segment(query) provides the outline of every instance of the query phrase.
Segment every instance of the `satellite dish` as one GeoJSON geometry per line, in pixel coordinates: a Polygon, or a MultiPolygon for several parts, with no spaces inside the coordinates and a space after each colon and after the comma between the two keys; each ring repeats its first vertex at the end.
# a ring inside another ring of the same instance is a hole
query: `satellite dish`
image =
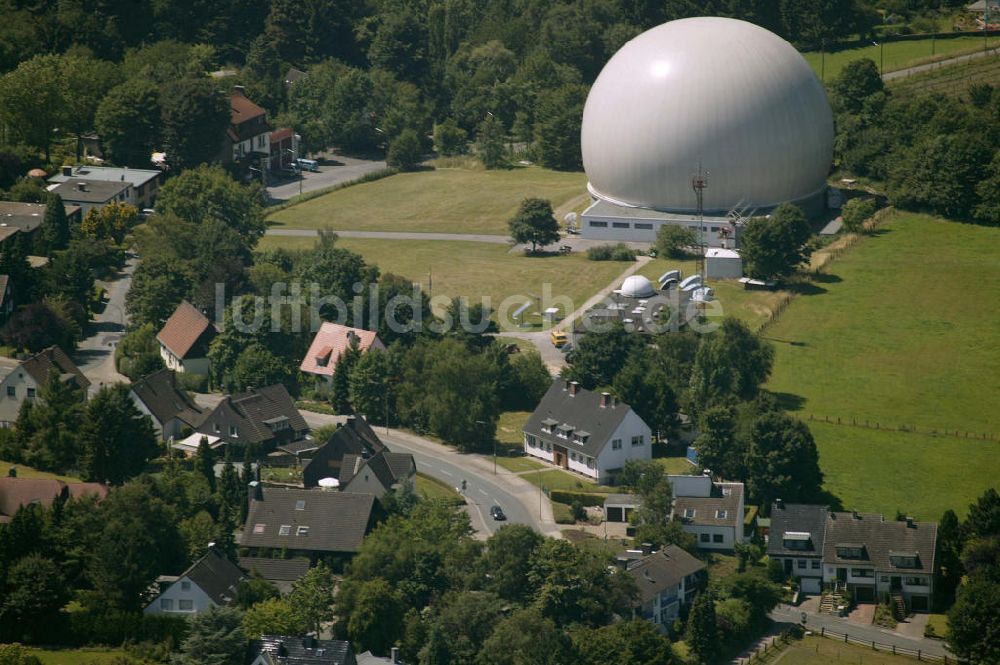
{"type": "Polygon", "coordinates": [[[577,213],[573,212],[568,212],[564,217],[564,221],[567,226],[571,226],[575,224],[577,220],[577,213]]]}
{"type": "Polygon", "coordinates": [[[324,489],[338,489],[340,484],[338,479],[330,477],[326,477],[319,480],[318,483],[319,486],[324,489]]]}

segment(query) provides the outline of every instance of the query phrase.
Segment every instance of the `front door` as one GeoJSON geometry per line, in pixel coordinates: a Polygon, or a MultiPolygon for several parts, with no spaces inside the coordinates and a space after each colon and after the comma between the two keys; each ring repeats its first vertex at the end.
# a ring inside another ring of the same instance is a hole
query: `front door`
{"type": "Polygon", "coordinates": [[[568,467],[568,459],[566,449],[558,447],[554,447],[554,461],[555,465],[559,466],[565,469],[569,468],[568,467]]]}
{"type": "Polygon", "coordinates": [[[846,582],[847,578],[847,568],[837,568],[837,580],[841,582],[846,582]]]}
{"type": "Polygon", "coordinates": [[[793,569],[793,560],[785,558],[784,563],[784,567],[786,576],[791,576],[793,569]]]}
{"type": "Polygon", "coordinates": [[[891,591],[896,592],[901,591],[902,589],[901,577],[897,576],[893,576],[891,579],[891,591]]]}

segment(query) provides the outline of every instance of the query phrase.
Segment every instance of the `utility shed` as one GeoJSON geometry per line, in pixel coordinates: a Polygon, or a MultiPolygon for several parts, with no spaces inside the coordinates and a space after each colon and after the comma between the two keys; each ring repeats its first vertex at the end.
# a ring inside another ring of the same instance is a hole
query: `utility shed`
{"type": "Polygon", "coordinates": [[[742,259],[738,251],[725,248],[707,248],[705,256],[706,279],[740,279],[743,275],[743,266],[742,259]]]}

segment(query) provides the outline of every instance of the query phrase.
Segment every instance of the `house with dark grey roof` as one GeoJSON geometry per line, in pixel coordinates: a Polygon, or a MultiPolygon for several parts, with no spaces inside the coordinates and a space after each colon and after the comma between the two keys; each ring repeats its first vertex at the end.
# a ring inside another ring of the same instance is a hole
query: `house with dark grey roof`
{"type": "Polygon", "coordinates": [[[209,346],[216,333],[216,329],[205,315],[190,303],[186,301],[182,301],[157,334],[161,355],[167,368],[180,372],[186,372],[194,374],[207,375],[210,368],[208,353],[209,346]]]}
{"type": "Polygon", "coordinates": [[[827,511],[825,506],[801,504],[787,504],[778,499],[772,506],[767,552],[770,560],[777,561],[783,565],[786,576],[798,578],[802,593],[818,594],[822,591],[823,568],[822,564],[827,511]]]}
{"type": "Polygon", "coordinates": [[[292,399],[283,385],[275,384],[240,395],[224,397],[204,418],[196,429],[200,433],[219,437],[225,444],[241,448],[250,445],[265,453],[271,452],[279,445],[303,439],[310,430],[301,414],[295,407],[292,399]]]}
{"type": "Polygon", "coordinates": [[[144,609],[145,614],[189,615],[205,611],[211,607],[227,606],[234,602],[238,585],[248,578],[243,571],[219,551],[210,546],[205,555],[164,588],[144,609]]]}
{"type": "Polygon", "coordinates": [[[125,202],[142,209],[153,207],[164,173],[157,169],[139,169],[124,167],[98,166],[87,164],[82,164],[73,166],[67,165],[62,166],[60,172],[49,178],[48,183],[58,184],[72,179],[130,184],[131,188],[126,193],[125,202]]]}
{"type": "Polygon", "coordinates": [[[681,607],[692,603],[695,594],[704,582],[706,564],[675,545],[670,545],[658,552],[646,551],[642,552],[628,551],[617,557],[620,563],[625,563],[627,573],[634,579],[638,592],[634,613],[657,626],[664,633],[681,613],[681,607]]]}
{"type": "Polygon", "coordinates": [[[861,602],[880,601],[894,596],[902,599],[908,609],[915,611],[929,611],[932,596],[935,567],[937,524],[933,522],[918,522],[909,518],[904,521],[888,521],[880,514],[832,511],[826,514],[823,548],[823,580],[831,586],[839,585],[851,590],[855,600],[861,602]]]}
{"type": "Polygon", "coordinates": [[[34,400],[53,372],[58,375],[61,382],[74,384],[80,391],[80,399],[85,399],[90,385],[89,381],[71,359],[57,345],[46,349],[22,361],[4,361],[0,367],[0,426],[8,427],[16,422],[22,403],[26,400],[34,400]]]}
{"type": "Polygon", "coordinates": [[[646,460],[651,458],[652,435],[649,426],[627,405],[608,393],[598,393],[584,389],[576,382],[557,380],[550,387],[524,426],[524,448],[526,454],[567,470],[575,472],[600,482],[608,481],[611,471],[621,468],[627,461],[637,459],[646,460]]]}
{"type": "Polygon", "coordinates": [[[48,191],[60,196],[64,204],[78,206],[84,216],[92,209],[100,209],[111,203],[129,203],[132,197],[133,186],[131,182],[123,181],[106,181],[75,177],[71,177],[48,187],[48,191]]]}
{"type": "Polygon", "coordinates": [[[699,549],[722,550],[732,551],[737,543],[744,543],[744,485],[737,482],[717,482],[707,475],[669,475],[674,497],[673,508],[673,519],[681,521],[683,531],[695,535],[699,549]]]}
{"type": "Polygon", "coordinates": [[[345,456],[341,464],[339,480],[341,490],[347,492],[372,494],[380,500],[389,490],[401,487],[407,482],[412,482],[416,474],[416,467],[413,455],[406,453],[395,453],[384,449],[371,457],[350,454],[345,456]]]}
{"type": "Polygon", "coordinates": [[[377,517],[374,495],[314,489],[309,490],[277,487],[266,487],[251,481],[249,491],[249,511],[240,542],[241,547],[249,548],[254,556],[262,550],[285,550],[293,556],[303,556],[313,560],[330,555],[350,556],[357,552],[365,535],[374,527],[377,517]]]}
{"type": "Polygon", "coordinates": [[[251,645],[251,658],[250,665],[357,665],[357,660],[350,642],[341,640],[323,640],[310,636],[301,637],[270,635],[262,635],[259,640],[254,640],[251,645]]]}
{"type": "Polygon", "coordinates": [[[144,377],[132,384],[130,394],[132,401],[141,412],[150,417],[154,427],[163,440],[180,437],[185,430],[192,430],[200,424],[205,415],[184,390],[178,387],[175,372],[165,368],[144,377]]]}
{"type": "Polygon", "coordinates": [[[340,480],[342,467],[345,457],[352,456],[368,459],[387,449],[366,420],[357,416],[350,416],[317,450],[301,454],[310,458],[303,468],[303,483],[306,488],[318,487],[320,479],[329,478],[340,480]]]}
{"type": "Polygon", "coordinates": [[[293,583],[299,580],[310,568],[310,560],[303,558],[281,559],[254,557],[238,557],[237,565],[250,576],[258,575],[262,578],[275,585],[282,594],[286,594],[291,591],[293,583]]]}

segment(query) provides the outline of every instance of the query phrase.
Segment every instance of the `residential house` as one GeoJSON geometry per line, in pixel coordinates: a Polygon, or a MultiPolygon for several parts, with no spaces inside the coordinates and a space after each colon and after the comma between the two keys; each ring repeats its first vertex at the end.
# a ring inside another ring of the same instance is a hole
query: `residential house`
{"type": "Polygon", "coordinates": [[[309,428],[301,414],[295,407],[291,397],[283,385],[277,384],[256,389],[244,394],[224,397],[203,419],[197,428],[197,432],[218,437],[227,445],[233,445],[241,448],[250,445],[265,453],[273,451],[278,445],[302,439],[308,434],[309,428]]]}
{"type": "Polygon", "coordinates": [[[413,482],[416,474],[416,467],[413,455],[406,453],[396,453],[384,450],[370,457],[359,455],[345,455],[342,461],[338,480],[340,489],[345,492],[371,494],[380,499],[390,490],[400,488],[407,482],[413,482]]]}
{"type": "Polygon", "coordinates": [[[84,165],[64,166],[59,173],[49,178],[48,182],[56,184],[66,182],[73,179],[114,183],[124,183],[130,185],[124,202],[141,209],[154,207],[163,179],[163,172],[156,169],[135,169],[124,167],[119,167],[84,165]]]}
{"type": "Polygon", "coordinates": [[[786,576],[798,579],[800,589],[803,593],[818,594],[822,591],[824,539],[825,534],[827,510],[825,506],[801,504],[787,504],[780,499],[772,505],[767,551],[769,559],[783,565],[786,576]]]}
{"type": "Polygon", "coordinates": [[[250,665],[357,665],[357,660],[350,642],[341,640],[324,640],[309,636],[301,637],[270,635],[262,635],[260,639],[253,641],[251,645],[251,658],[250,665]]]}
{"type": "Polygon", "coordinates": [[[128,203],[134,196],[132,183],[125,181],[107,181],[72,177],[47,187],[48,191],[59,195],[65,204],[79,206],[82,215],[86,215],[92,209],[100,209],[111,203],[128,203]]]}
{"type": "Polygon", "coordinates": [[[650,428],[631,408],[608,393],[597,393],[581,388],[577,382],[558,380],[552,384],[523,428],[525,453],[531,456],[601,482],[608,481],[611,471],[622,468],[628,460],[648,460],[651,456],[652,437],[650,428]]]}
{"type": "Polygon", "coordinates": [[[223,163],[235,163],[243,166],[258,165],[266,165],[266,161],[270,156],[270,128],[267,122],[265,110],[246,97],[246,92],[244,86],[234,86],[229,98],[230,106],[230,124],[225,133],[220,158],[223,163]]]}
{"type": "Polygon", "coordinates": [[[641,504],[641,500],[637,495],[629,494],[608,494],[605,499],[603,508],[605,521],[618,523],[625,522],[629,522],[634,512],[638,509],[641,504]]]}
{"type": "Polygon", "coordinates": [[[253,557],[240,557],[237,562],[238,566],[250,576],[257,575],[275,585],[282,594],[286,594],[291,591],[293,583],[300,579],[309,570],[310,564],[309,560],[304,558],[280,559],[253,557]]]}
{"type": "Polygon", "coordinates": [[[355,344],[362,353],[376,348],[384,351],[385,347],[375,332],[328,322],[324,322],[314,337],[308,351],[300,365],[300,371],[315,376],[331,385],[336,367],[342,354],[355,344]]]}
{"type": "Polygon", "coordinates": [[[935,567],[937,524],[933,522],[918,522],[910,518],[903,521],[888,521],[880,514],[832,511],[826,514],[825,536],[823,546],[823,581],[831,586],[840,585],[851,591],[855,600],[859,602],[882,601],[891,597],[897,605],[902,601],[909,610],[929,612],[932,598],[935,567]]]}
{"type": "Polygon", "coordinates": [[[293,556],[304,556],[314,561],[320,558],[348,557],[357,552],[365,536],[374,526],[376,521],[375,496],[368,494],[357,494],[333,491],[297,489],[278,487],[264,487],[255,481],[250,483],[248,516],[241,537],[240,546],[251,549],[250,556],[258,556],[261,550],[284,551],[293,556]]]}
{"type": "Polygon", "coordinates": [[[108,487],[102,484],[89,482],[67,483],[59,480],[47,478],[19,478],[15,467],[11,467],[8,476],[0,478],[0,524],[9,523],[21,507],[33,504],[49,507],[58,499],[77,499],[92,496],[100,500],[108,495],[108,487]]]}
{"type": "Polygon", "coordinates": [[[298,156],[298,135],[290,128],[280,128],[271,132],[269,138],[270,151],[269,170],[276,171],[291,168],[298,156]]]}
{"type": "Polygon", "coordinates": [[[161,355],[167,368],[175,371],[203,375],[208,375],[210,368],[208,356],[209,345],[216,334],[216,329],[205,315],[186,300],[181,302],[157,334],[161,355]]]}
{"type": "Polygon", "coordinates": [[[647,549],[641,552],[627,551],[618,557],[619,564],[624,563],[626,571],[635,581],[638,593],[635,611],[637,615],[657,626],[661,631],[666,632],[674,621],[680,616],[682,607],[692,604],[695,595],[704,583],[706,564],[675,545],[669,545],[657,553],[647,549]]]}
{"type": "Polygon", "coordinates": [[[140,411],[150,417],[157,432],[164,441],[181,436],[183,432],[192,430],[201,424],[204,414],[201,408],[197,406],[184,390],[177,386],[176,371],[165,368],[143,377],[131,385],[130,397],[140,411]]]}
{"type": "Polygon", "coordinates": [[[238,585],[248,579],[247,575],[221,552],[210,546],[206,554],[175,579],[170,579],[167,585],[144,609],[144,614],[190,615],[205,611],[212,607],[227,606],[234,602],[238,585]]]}
{"type": "Polygon", "coordinates": [[[81,400],[86,397],[90,382],[68,356],[57,345],[46,349],[22,361],[15,361],[8,359],[0,359],[0,427],[8,427],[16,422],[22,403],[26,400],[34,400],[52,372],[56,373],[62,382],[71,382],[81,390],[81,400]]]}
{"type": "Polygon", "coordinates": [[[284,79],[285,87],[290,86],[306,76],[306,72],[294,67],[290,67],[286,73],[284,79]]]}
{"type": "Polygon", "coordinates": [[[329,478],[339,479],[345,457],[354,456],[363,458],[372,457],[386,449],[384,445],[369,425],[363,418],[353,416],[347,418],[344,424],[335,431],[324,444],[314,451],[303,469],[303,483],[306,488],[318,487],[320,479],[329,478]]]}
{"type": "Polygon", "coordinates": [[[699,549],[724,550],[733,550],[735,545],[744,542],[744,487],[742,483],[732,482],[713,482],[708,474],[699,476],[685,475],[669,475],[674,497],[673,518],[680,521],[684,531],[696,536],[699,549]]]}
{"type": "MultiPolygon", "coordinates": [[[[45,217],[47,209],[47,204],[0,201],[0,242],[13,241],[19,241],[26,242],[30,248],[45,217]]],[[[68,221],[72,224],[82,221],[81,206],[67,203],[64,199],[64,207],[68,221]]]]}

